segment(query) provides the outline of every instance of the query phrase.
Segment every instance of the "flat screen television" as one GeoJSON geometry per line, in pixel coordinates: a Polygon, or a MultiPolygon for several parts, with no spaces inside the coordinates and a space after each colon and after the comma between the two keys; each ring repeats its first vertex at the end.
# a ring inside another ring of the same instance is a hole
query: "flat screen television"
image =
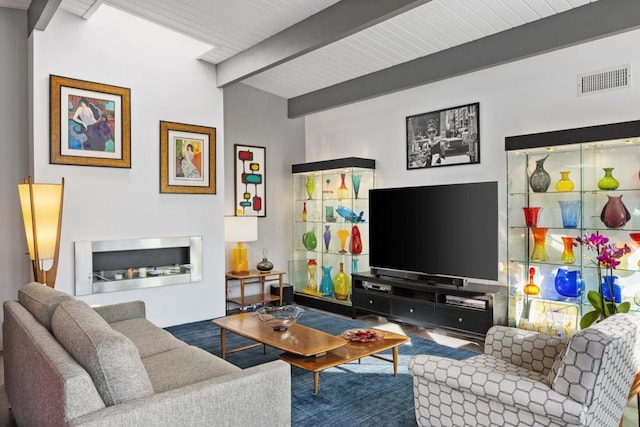
{"type": "MultiPolygon", "coordinates": [[[[369,236],[370,266],[372,274],[411,278],[434,277],[498,280],[498,200],[497,181],[459,184],[413,187],[371,189],[369,195],[369,236]]],[[[454,284],[463,284],[465,280],[457,280],[454,284]]]]}

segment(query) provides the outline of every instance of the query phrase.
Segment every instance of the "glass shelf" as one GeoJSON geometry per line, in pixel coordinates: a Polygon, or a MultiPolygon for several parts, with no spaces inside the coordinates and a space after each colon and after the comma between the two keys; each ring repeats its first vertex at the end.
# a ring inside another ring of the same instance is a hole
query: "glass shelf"
{"type": "Polygon", "coordinates": [[[629,234],[640,232],[640,185],[639,166],[628,159],[636,159],[640,154],[640,122],[595,126],[593,132],[577,129],[518,136],[506,138],[505,145],[507,152],[507,242],[509,301],[509,324],[529,329],[544,328],[566,332],[569,323],[575,331],[577,327],[576,319],[559,317],[551,320],[544,317],[544,309],[532,317],[525,317],[523,287],[529,280],[529,268],[534,267],[534,283],[541,287],[541,293],[548,297],[555,294],[555,278],[559,270],[579,271],[586,290],[576,298],[553,298],[529,297],[538,304],[561,304],[552,310],[563,308],[576,310],[578,320],[585,310],[592,310],[586,296],[587,291],[598,289],[597,267],[593,262],[596,254],[581,246],[574,247],[575,262],[571,264],[562,263],[563,243],[560,237],[565,236],[577,237],[586,234],[599,233],[619,245],[628,244],[632,252],[623,257],[620,264],[613,272],[623,290],[623,300],[631,300],[632,310],[640,309],[633,301],[636,294],[640,295],[640,269],[637,264],[640,259],[640,245],[633,242],[629,234]],[[548,228],[545,244],[550,260],[542,262],[529,260],[534,248],[533,235],[525,224],[522,207],[542,207],[537,228],[548,228]],[[625,227],[607,228],[599,218],[609,196],[620,196],[631,216],[625,227]],[[581,206],[577,228],[564,228],[559,202],[563,200],[581,200],[581,206]],[[543,159],[543,168],[551,178],[546,192],[532,192],[528,179],[536,168],[536,163],[543,159]],[[611,191],[598,189],[598,183],[605,175],[604,168],[613,168],[613,175],[619,182],[619,188],[611,191]],[[566,192],[556,190],[555,184],[562,178],[561,172],[568,176],[576,188],[566,192]],[[580,140],[597,137],[592,135],[597,135],[598,140],[580,140]],[[633,132],[639,135],[626,135],[625,132],[633,132]]]}
{"type": "Polygon", "coordinates": [[[290,268],[289,276],[295,294],[321,301],[351,306],[350,300],[339,300],[330,295],[318,295],[318,290],[309,288],[308,284],[311,274],[307,267],[308,260],[313,259],[318,263],[313,277],[320,288],[324,273],[322,266],[330,270],[331,282],[340,269],[340,262],[347,275],[360,271],[368,271],[369,267],[368,243],[369,239],[368,208],[368,191],[374,187],[375,179],[375,162],[368,159],[351,158],[301,164],[292,166],[293,178],[293,255],[289,264],[290,268]],[[355,255],[349,252],[352,231],[356,225],[362,242],[362,253],[355,255]],[[337,208],[341,206],[349,209],[357,215],[363,212],[363,222],[351,223],[338,214],[337,208]],[[317,243],[315,250],[307,250],[304,245],[303,235],[313,230],[317,243]],[[349,233],[344,246],[347,252],[340,252],[341,246],[340,238],[335,234],[339,230],[345,230],[349,233]],[[347,197],[338,197],[338,190],[343,181],[347,189],[345,193],[347,197]],[[330,235],[329,250],[325,248],[324,235],[328,226],[330,235]],[[360,177],[357,199],[354,189],[354,185],[360,177]],[[306,222],[302,217],[306,210],[306,222]],[[307,185],[310,179],[314,185],[307,185]]]}

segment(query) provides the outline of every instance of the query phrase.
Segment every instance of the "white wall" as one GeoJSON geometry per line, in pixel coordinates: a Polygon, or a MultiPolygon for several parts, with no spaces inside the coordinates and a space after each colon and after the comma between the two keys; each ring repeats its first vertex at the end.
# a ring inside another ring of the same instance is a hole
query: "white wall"
{"type": "MultiPolygon", "coordinates": [[[[640,74],[640,30],[619,35],[435,83],[314,114],[306,117],[306,161],[313,161],[352,156],[368,157],[376,160],[376,187],[392,187],[487,181],[499,181],[500,243],[500,261],[506,262],[506,158],[503,139],[508,136],[640,119],[640,86],[637,78],[633,78],[631,88],[577,97],[577,75],[630,63],[634,74],[640,74]],[[405,117],[407,116],[480,101],[481,164],[456,166],[406,171],[405,117]]],[[[500,282],[506,283],[502,274],[500,282]]]]}
{"type": "Polygon", "coordinates": [[[103,304],[139,299],[147,302],[147,314],[150,320],[161,326],[206,319],[224,314],[224,240],[223,236],[224,178],[223,92],[216,88],[215,67],[194,59],[208,49],[206,45],[107,6],[101,6],[88,21],[58,9],[46,31],[32,34],[33,78],[33,135],[35,180],[39,182],[59,182],[62,176],[66,182],[59,268],[56,289],[74,293],[74,242],[81,240],[100,240],[199,235],[203,236],[204,273],[202,282],[96,295],[83,298],[90,304],[103,304]],[[131,88],[131,169],[49,165],[49,74],[131,88]],[[159,194],[159,124],[161,120],[217,127],[217,195],[159,194]]]}
{"type": "MultiPolygon", "coordinates": [[[[287,119],[287,103],[285,99],[242,84],[236,84],[224,89],[225,133],[225,163],[229,166],[225,172],[225,214],[234,215],[234,172],[233,168],[234,144],[256,145],[266,147],[267,161],[266,188],[267,204],[266,217],[258,217],[258,228],[259,238],[257,242],[246,243],[250,267],[253,268],[262,258],[262,248],[266,237],[269,260],[274,263],[274,269],[287,271],[292,252],[292,206],[291,195],[292,183],[291,164],[304,162],[304,119],[287,119]]],[[[238,287],[230,286],[231,296],[239,296],[238,287]]],[[[246,291],[249,295],[259,293],[258,287],[254,286],[246,291]]],[[[235,244],[229,243],[227,247],[227,255],[235,244]]],[[[227,267],[230,268],[230,257],[227,256],[227,267]]]]}
{"type": "MultiPolygon", "coordinates": [[[[17,190],[17,186],[28,173],[28,126],[27,115],[28,109],[27,34],[27,12],[0,7],[0,72],[0,135],[0,209],[0,269],[2,276],[0,283],[0,301],[16,298],[18,289],[31,278],[30,264],[26,255],[26,246],[17,190]]],[[[0,333],[0,350],[2,347],[2,338],[0,333]]],[[[0,310],[0,322],[4,316],[0,310]]]]}

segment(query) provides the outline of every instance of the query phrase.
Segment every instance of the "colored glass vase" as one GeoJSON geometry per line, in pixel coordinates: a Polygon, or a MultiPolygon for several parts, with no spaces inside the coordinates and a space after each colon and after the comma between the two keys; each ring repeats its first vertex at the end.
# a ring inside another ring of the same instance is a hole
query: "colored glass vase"
{"type": "Polygon", "coordinates": [[[344,229],[341,229],[336,232],[337,235],[340,240],[341,247],[340,252],[341,253],[348,253],[345,249],[346,243],[346,241],[349,235],[349,231],[344,229]]]}
{"type": "Polygon", "coordinates": [[[349,190],[347,186],[346,185],[345,180],[346,174],[342,173],[344,174],[341,174],[341,184],[338,189],[338,193],[337,195],[339,200],[341,200],[349,198],[349,190]]]}
{"type": "Polygon", "coordinates": [[[315,233],[313,229],[311,229],[311,230],[304,233],[302,237],[302,241],[304,246],[307,250],[314,250],[317,246],[317,239],[315,235],[315,233]]]}
{"type": "Polygon", "coordinates": [[[329,246],[331,238],[330,226],[329,225],[325,225],[325,230],[323,234],[323,238],[325,246],[325,249],[328,253],[329,249],[329,246]]]}
{"type": "Polygon", "coordinates": [[[573,237],[563,236],[562,235],[562,239],[564,247],[562,255],[561,260],[563,264],[573,264],[575,261],[575,256],[573,250],[573,248],[576,244],[573,237]]]}
{"type": "Polygon", "coordinates": [[[560,171],[561,178],[555,185],[555,187],[558,192],[568,192],[572,191],[575,187],[574,183],[569,179],[569,171],[560,171]]]}
{"type": "Polygon", "coordinates": [[[358,272],[358,258],[354,258],[356,257],[352,258],[352,274],[358,272]]]}
{"type": "Polygon", "coordinates": [[[549,258],[546,249],[545,242],[548,228],[541,228],[533,227],[531,229],[534,239],[534,247],[530,259],[532,261],[546,262],[549,258]]]}
{"type": "Polygon", "coordinates": [[[562,296],[575,298],[581,296],[584,291],[584,283],[582,280],[580,270],[570,271],[563,268],[559,268],[554,281],[556,291],[562,296]]]}
{"type": "Polygon", "coordinates": [[[344,263],[340,262],[340,270],[333,279],[333,293],[336,299],[341,300],[347,300],[349,296],[350,292],[350,280],[348,276],[344,271],[344,263]]]}
{"type": "Polygon", "coordinates": [[[351,230],[350,249],[351,254],[356,255],[361,254],[362,250],[362,242],[360,232],[357,226],[353,225],[351,230]]]}
{"type": "Polygon", "coordinates": [[[608,200],[602,210],[600,218],[607,228],[619,228],[624,227],[631,217],[631,215],[622,201],[622,195],[617,196],[607,196],[608,200]]]}
{"type": "Polygon", "coordinates": [[[359,190],[362,176],[358,174],[353,174],[352,177],[352,181],[355,199],[358,199],[359,190]]]}
{"type": "Polygon", "coordinates": [[[546,192],[550,186],[551,178],[548,172],[544,168],[544,163],[549,156],[543,158],[536,161],[536,167],[534,171],[529,178],[529,183],[531,188],[533,192],[546,192]]]}
{"type": "Polygon", "coordinates": [[[307,213],[306,202],[303,202],[302,220],[302,221],[306,222],[307,220],[307,213]]]}
{"type": "Polygon", "coordinates": [[[318,292],[318,283],[315,278],[315,276],[317,269],[317,263],[314,259],[310,259],[307,263],[307,268],[309,273],[309,277],[307,281],[307,289],[314,293],[318,292]]]}
{"type": "Polygon", "coordinates": [[[613,301],[616,303],[622,303],[622,291],[621,287],[617,282],[618,277],[611,275],[603,275],[602,278],[601,290],[603,298],[610,303],[612,300],[612,294],[613,296],[613,301]]]}
{"type": "Polygon", "coordinates": [[[539,216],[542,209],[541,207],[522,207],[525,219],[525,223],[527,227],[536,227],[538,222],[539,216]]]}
{"type": "Polygon", "coordinates": [[[333,283],[331,275],[332,266],[328,265],[324,265],[326,266],[322,266],[322,270],[323,274],[320,285],[320,292],[325,296],[331,296],[333,292],[333,283]]]}
{"type": "Polygon", "coordinates": [[[523,291],[526,295],[530,296],[531,295],[538,295],[540,292],[540,287],[534,283],[533,278],[535,274],[535,268],[531,267],[529,270],[529,281],[524,287],[523,291]]]}
{"type": "Polygon", "coordinates": [[[307,178],[305,188],[306,186],[306,190],[308,197],[308,199],[311,200],[315,189],[315,183],[314,178],[312,175],[308,175],[307,178]]]}
{"type": "Polygon", "coordinates": [[[580,200],[573,200],[567,201],[561,200],[563,201],[557,201],[560,207],[563,226],[565,228],[575,228],[578,226],[578,222],[580,214],[581,202],[580,200]]]}
{"type": "Polygon", "coordinates": [[[597,185],[600,190],[608,191],[615,190],[619,187],[619,182],[614,176],[613,178],[612,172],[614,168],[603,168],[605,175],[602,179],[599,180],[597,185]]]}

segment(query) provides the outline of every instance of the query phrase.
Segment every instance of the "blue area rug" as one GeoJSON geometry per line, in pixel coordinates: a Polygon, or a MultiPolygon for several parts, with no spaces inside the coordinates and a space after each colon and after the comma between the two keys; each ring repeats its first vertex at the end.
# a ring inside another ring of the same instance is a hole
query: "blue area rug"
{"type": "MultiPolygon", "coordinates": [[[[398,377],[393,377],[393,364],[371,357],[363,358],[360,365],[356,361],[320,372],[319,391],[317,395],[313,395],[313,373],[292,366],[292,426],[386,426],[408,427],[416,425],[414,411],[412,378],[407,369],[408,360],[415,354],[431,354],[460,360],[476,354],[472,351],[447,347],[425,339],[411,336],[411,340],[399,347],[398,377]]],[[[220,357],[220,329],[208,320],[165,328],[173,335],[188,343],[220,357]]],[[[298,323],[336,335],[349,328],[371,326],[349,319],[306,308],[298,323]]],[[[227,361],[244,368],[277,359],[281,351],[267,346],[267,354],[263,354],[262,345],[248,350],[227,354],[227,361]]],[[[251,340],[227,332],[227,349],[249,344],[251,340]]],[[[383,353],[391,358],[391,350],[383,353]]]]}

